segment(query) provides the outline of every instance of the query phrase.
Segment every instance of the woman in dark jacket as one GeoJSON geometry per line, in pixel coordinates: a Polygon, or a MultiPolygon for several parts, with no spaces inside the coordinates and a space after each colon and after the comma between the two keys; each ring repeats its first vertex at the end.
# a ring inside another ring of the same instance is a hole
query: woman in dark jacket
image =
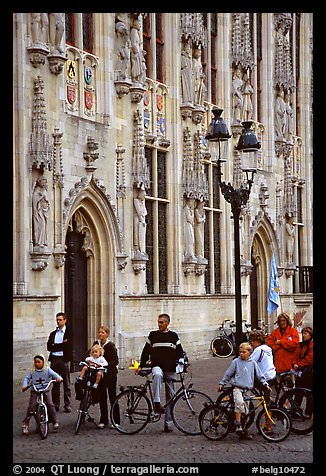
{"type": "MultiPolygon", "coordinates": [[[[104,373],[103,377],[100,382],[98,389],[99,393],[100,415],[100,422],[98,425],[99,428],[103,428],[108,425],[109,420],[108,413],[108,403],[107,396],[109,396],[110,404],[112,406],[116,398],[117,380],[117,375],[118,373],[117,366],[119,362],[117,351],[115,344],[109,339],[110,331],[107,326],[100,326],[98,333],[98,340],[94,342],[100,344],[104,350],[104,357],[108,363],[107,373],[104,373]]],[[[119,420],[119,415],[115,415],[114,419],[117,423],[119,420]]]]}
{"type": "MultiPolygon", "coordinates": [[[[296,379],[296,387],[303,387],[308,389],[313,390],[313,329],[310,327],[304,327],[301,332],[302,334],[302,341],[299,343],[293,363],[294,370],[301,372],[301,376],[296,379]]],[[[307,401],[306,415],[311,416],[313,411],[312,405],[307,401]]]]}

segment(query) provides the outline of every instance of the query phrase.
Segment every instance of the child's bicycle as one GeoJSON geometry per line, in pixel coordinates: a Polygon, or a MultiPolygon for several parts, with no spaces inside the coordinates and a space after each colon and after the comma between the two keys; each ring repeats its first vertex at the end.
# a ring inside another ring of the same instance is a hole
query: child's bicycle
{"type": "MultiPolygon", "coordinates": [[[[260,395],[250,394],[243,399],[250,402],[249,410],[248,414],[242,416],[242,427],[248,429],[255,418],[256,410],[263,405],[263,409],[258,414],[256,421],[256,425],[260,434],[268,441],[273,442],[280,442],[286,439],[289,435],[291,431],[291,420],[287,412],[279,408],[274,408],[268,409],[264,395],[260,395]]],[[[229,400],[229,405],[217,404],[206,405],[199,415],[199,422],[201,433],[207,438],[211,440],[221,440],[225,438],[230,431],[234,430],[234,408],[233,395],[229,400]]]]}
{"type": "Polygon", "coordinates": [[[47,406],[45,402],[44,397],[45,392],[49,389],[51,383],[55,382],[55,380],[51,380],[45,387],[44,384],[28,385],[24,391],[29,390],[27,389],[32,388],[37,394],[36,407],[33,413],[36,423],[36,428],[42,439],[46,439],[48,434],[49,425],[48,414],[47,406]]]}
{"type": "MultiPolygon", "coordinates": [[[[126,434],[134,434],[140,432],[148,423],[158,421],[162,415],[154,410],[154,404],[152,386],[152,381],[147,377],[145,384],[137,386],[120,387],[121,391],[111,408],[111,420],[114,427],[120,432],[126,434]],[[115,421],[114,415],[119,413],[115,409],[116,405],[119,409],[120,421],[115,421]]],[[[198,419],[199,414],[205,403],[214,403],[205,393],[192,389],[192,383],[185,383],[186,374],[189,363],[184,363],[182,372],[178,373],[179,379],[176,381],[181,384],[174,396],[165,403],[164,408],[171,404],[171,414],[173,423],[179,430],[188,435],[199,435],[200,431],[198,419]]],[[[139,375],[143,377],[147,376],[151,373],[152,369],[141,369],[139,375]]]]}
{"type": "Polygon", "coordinates": [[[87,366],[87,370],[85,374],[84,379],[79,383],[75,382],[76,395],[76,399],[81,400],[80,402],[75,429],[75,434],[78,434],[82,423],[84,423],[87,416],[87,421],[96,424],[94,418],[90,412],[90,407],[98,402],[97,395],[97,388],[96,391],[93,387],[96,377],[97,370],[104,372],[108,370],[104,367],[95,367],[88,364],[87,362],[81,361],[78,365],[87,366]]]}

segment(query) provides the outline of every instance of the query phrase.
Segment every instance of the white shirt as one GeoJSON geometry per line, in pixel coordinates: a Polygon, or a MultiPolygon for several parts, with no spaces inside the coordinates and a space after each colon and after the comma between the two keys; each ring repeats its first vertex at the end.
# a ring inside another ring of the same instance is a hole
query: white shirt
{"type": "Polygon", "coordinates": [[[267,381],[276,378],[276,370],[274,365],[273,354],[272,350],[267,344],[263,344],[256,347],[252,353],[250,359],[255,361],[264,375],[267,381]]]}
{"type": "MultiPolygon", "coordinates": [[[[64,334],[66,330],[66,326],[64,325],[62,329],[61,329],[58,327],[55,334],[54,341],[55,344],[60,344],[63,342],[64,334]]],[[[63,351],[55,351],[57,352],[52,352],[52,355],[57,356],[63,356],[63,351]]]]}

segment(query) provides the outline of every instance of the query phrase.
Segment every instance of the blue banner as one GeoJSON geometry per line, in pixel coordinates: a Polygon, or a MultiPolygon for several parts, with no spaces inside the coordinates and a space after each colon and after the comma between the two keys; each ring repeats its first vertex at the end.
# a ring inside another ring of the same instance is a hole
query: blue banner
{"type": "Polygon", "coordinates": [[[272,254],[270,274],[270,280],[268,294],[268,308],[267,306],[268,313],[273,313],[280,305],[279,291],[278,278],[277,268],[276,266],[274,252],[272,254]]]}

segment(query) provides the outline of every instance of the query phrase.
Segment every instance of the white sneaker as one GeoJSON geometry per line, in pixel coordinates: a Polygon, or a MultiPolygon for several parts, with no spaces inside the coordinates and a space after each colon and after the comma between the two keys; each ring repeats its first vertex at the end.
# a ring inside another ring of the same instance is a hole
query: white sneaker
{"type": "Polygon", "coordinates": [[[98,423],[97,426],[99,429],[103,429],[105,427],[104,423],[98,423]]]}

